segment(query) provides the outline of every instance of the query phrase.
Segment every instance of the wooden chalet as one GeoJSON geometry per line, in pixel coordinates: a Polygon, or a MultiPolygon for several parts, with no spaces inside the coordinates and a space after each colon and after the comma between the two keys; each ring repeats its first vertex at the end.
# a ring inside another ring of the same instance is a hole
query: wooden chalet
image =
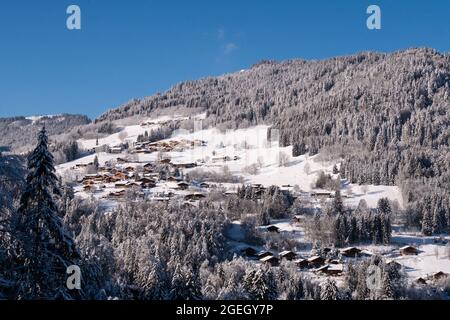
{"type": "Polygon", "coordinates": [[[298,259],[293,262],[298,266],[296,267],[298,267],[302,269],[307,268],[309,265],[309,263],[307,259],[298,259]]]}
{"type": "Polygon", "coordinates": [[[196,200],[200,200],[206,197],[204,194],[200,193],[192,193],[194,194],[189,194],[184,197],[184,199],[188,201],[191,200],[195,201],[196,200]]]}
{"type": "Polygon", "coordinates": [[[189,183],[182,181],[183,182],[179,182],[177,185],[178,188],[182,190],[187,190],[189,187],[189,183]]]}
{"type": "Polygon", "coordinates": [[[276,257],[272,256],[268,256],[261,259],[260,260],[263,264],[267,264],[273,267],[278,266],[279,264],[279,259],[276,257]]]}
{"type": "Polygon", "coordinates": [[[343,256],[348,257],[358,257],[361,251],[361,250],[355,247],[350,247],[340,250],[340,252],[343,256]]]}
{"type": "Polygon", "coordinates": [[[418,249],[413,246],[408,246],[410,245],[402,247],[400,250],[399,249],[401,255],[405,256],[406,255],[417,255],[419,251],[418,249]]]}
{"type": "Polygon", "coordinates": [[[289,261],[291,261],[295,259],[297,255],[295,255],[297,254],[291,251],[284,251],[279,254],[280,259],[285,259],[289,261]]]}
{"type": "Polygon", "coordinates": [[[323,257],[319,256],[314,256],[307,259],[308,263],[309,266],[314,267],[318,267],[324,265],[325,261],[325,259],[323,257]]]}
{"type": "Polygon", "coordinates": [[[267,251],[263,251],[259,252],[257,256],[259,260],[260,259],[264,258],[268,256],[273,256],[273,254],[271,252],[267,251]]]}
{"type": "Polygon", "coordinates": [[[248,247],[243,249],[242,248],[241,253],[244,255],[248,257],[252,257],[256,256],[257,252],[254,248],[250,247],[248,247]]]}

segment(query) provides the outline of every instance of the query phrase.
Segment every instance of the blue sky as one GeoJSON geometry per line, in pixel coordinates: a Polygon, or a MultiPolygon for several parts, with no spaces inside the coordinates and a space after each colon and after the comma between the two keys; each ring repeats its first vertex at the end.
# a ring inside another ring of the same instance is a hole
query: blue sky
{"type": "Polygon", "coordinates": [[[450,25],[448,21],[450,0],[419,1],[415,0],[378,1],[352,0],[339,1],[329,0],[302,1],[298,0],[127,0],[41,0],[2,0],[0,4],[0,116],[69,113],[82,113],[94,118],[109,108],[115,107],[129,100],[161,92],[180,81],[221,74],[247,68],[262,59],[280,60],[294,58],[317,59],[369,50],[392,51],[405,48],[428,46],[443,52],[450,52],[450,25]],[[380,5],[382,12],[382,30],[371,31],[366,28],[366,8],[372,4],[380,5]],[[71,4],[79,5],[82,11],[82,30],[70,31],[66,29],[66,9],[71,4]]]}

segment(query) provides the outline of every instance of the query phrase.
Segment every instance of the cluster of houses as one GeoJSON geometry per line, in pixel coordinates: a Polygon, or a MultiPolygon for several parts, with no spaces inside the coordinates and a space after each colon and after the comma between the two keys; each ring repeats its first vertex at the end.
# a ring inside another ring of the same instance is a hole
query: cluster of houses
{"type": "Polygon", "coordinates": [[[131,153],[137,153],[150,154],[156,152],[167,152],[178,151],[180,152],[184,150],[192,148],[206,145],[206,142],[201,140],[190,140],[183,139],[179,140],[175,140],[152,142],[135,142],[131,150],[131,153]]]}
{"type": "Polygon", "coordinates": [[[262,264],[266,264],[272,267],[278,266],[282,260],[293,261],[297,266],[299,268],[303,270],[308,270],[329,275],[337,276],[343,273],[344,268],[340,260],[334,259],[327,259],[317,255],[308,258],[304,258],[292,251],[288,250],[281,252],[277,255],[275,255],[269,251],[265,251],[257,252],[253,247],[248,247],[240,251],[241,253],[250,258],[259,260],[262,264]]]}
{"type": "MultiPolygon", "coordinates": [[[[179,169],[195,167],[195,164],[173,164],[170,159],[164,159],[159,162],[159,165],[167,169],[162,171],[157,169],[157,164],[153,163],[146,163],[138,172],[137,168],[129,164],[128,160],[121,158],[116,158],[117,165],[111,166],[99,167],[96,173],[90,174],[85,174],[78,182],[82,185],[83,191],[95,193],[100,190],[113,188],[116,189],[108,194],[106,198],[116,199],[120,199],[125,197],[127,189],[141,190],[147,190],[155,188],[158,183],[164,182],[167,187],[172,190],[187,190],[192,187],[195,191],[183,195],[186,201],[196,201],[204,198],[205,194],[201,191],[211,187],[208,183],[195,181],[187,182],[180,173],[179,169]]],[[[169,200],[176,193],[167,193],[169,194],[159,195],[157,199],[169,200]]],[[[80,164],[76,165],[75,169],[84,168],[94,164],[89,164],[80,164]]]]}
{"type": "MultiPolygon", "coordinates": [[[[340,276],[344,271],[344,267],[343,258],[370,257],[374,255],[372,252],[354,247],[343,248],[339,250],[339,259],[326,258],[327,254],[333,249],[329,248],[322,248],[321,251],[324,255],[314,255],[308,258],[301,257],[301,256],[294,252],[289,250],[281,252],[277,255],[269,251],[263,251],[259,252],[251,247],[246,247],[240,251],[246,257],[257,260],[261,263],[274,267],[279,266],[282,260],[293,261],[299,269],[311,271],[331,276],[340,276]]],[[[426,279],[421,278],[417,279],[417,283],[425,284],[428,281],[435,281],[439,279],[447,279],[448,274],[441,272],[439,272],[430,276],[426,279]]],[[[399,249],[400,255],[414,255],[419,253],[419,250],[413,246],[405,246],[399,249]]],[[[391,265],[397,268],[402,268],[402,265],[398,262],[394,260],[386,260],[386,264],[391,265]]],[[[275,226],[269,226],[265,229],[270,232],[279,232],[279,229],[275,226]]]]}

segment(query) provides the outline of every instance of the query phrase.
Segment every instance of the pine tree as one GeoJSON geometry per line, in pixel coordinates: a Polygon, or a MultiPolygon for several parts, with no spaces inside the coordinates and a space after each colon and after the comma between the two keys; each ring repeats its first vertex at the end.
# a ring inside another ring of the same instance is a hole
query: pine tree
{"type": "Polygon", "coordinates": [[[53,157],[48,150],[48,142],[45,127],[39,133],[37,146],[28,158],[28,173],[25,190],[21,198],[19,211],[14,223],[15,232],[18,244],[18,258],[22,263],[23,267],[18,274],[18,280],[19,286],[17,295],[19,299],[52,299],[56,298],[69,299],[77,297],[78,293],[71,293],[66,287],[66,268],[73,264],[78,255],[73,241],[63,226],[54,197],[61,195],[58,182],[53,164],[53,157]]]}
{"type": "Polygon", "coordinates": [[[93,164],[94,166],[96,171],[98,170],[100,165],[99,164],[98,158],[97,155],[94,157],[93,164]]]}
{"type": "Polygon", "coordinates": [[[392,212],[391,206],[388,199],[386,198],[382,198],[378,200],[377,207],[380,212],[384,214],[391,214],[392,212]]]}
{"type": "Polygon", "coordinates": [[[339,300],[339,292],[336,284],[334,280],[327,279],[327,281],[322,285],[321,292],[320,296],[321,300],[339,300]]]}
{"type": "Polygon", "coordinates": [[[345,213],[344,212],[344,206],[341,195],[340,191],[339,190],[335,192],[335,196],[332,203],[332,209],[333,213],[337,215],[345,213]]]}
{"type": "Polygon", "coordinates": [[[244,277],[244,286],[249,295],[251,299],[258,300],[270,300],[276,298],[276,290],[272,272],[265,273],[260,268],[255,270],[247,271],[244,277]]]}
{"type": "Polygon", "coordinates": [[[433,221],[431,212],[427,210],[425,210],[422,220],[422,233],[426,236],[431,236],[433,231],[433,221]]]}
{"type": "Polygon", "coordinates": [[[333,171],[333,174],[338,174],[339,172],[339,170],[336,164],[334,165],[332,171],[333,169],[332,173],[333,171]]]}

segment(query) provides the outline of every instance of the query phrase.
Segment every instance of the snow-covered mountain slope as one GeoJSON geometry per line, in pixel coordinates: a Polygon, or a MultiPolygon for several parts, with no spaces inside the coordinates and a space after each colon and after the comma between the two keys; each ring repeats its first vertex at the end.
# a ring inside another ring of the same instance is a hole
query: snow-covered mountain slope
{"type": "MultiPolygon", "coordinates": [[[[174,132],[173,136],[163,141],[192,141],[197,140],[204,141],[203,145],[179,151],[166,152],[164,156],[171,159],[172,163],[197,163],[198,167],[194,169],[186,169],[184,173],[194,170],[200,170],[222,172],[225,165],[232,174],[243,178],[244,183],[251,184],[260,184],[266,186],[275,185],[291,189],[297,187],[304,192],[323,191],[314,188],[314,184],[321,171],[336,178],[332,171],[334,165],[339,166],[340,158],[333,161],[320,161],[320,154],[310,157],[306,155],[292,158],[292,147],[280,147],[278,141],[267,141],[267,134],[268,126],[256,126],[245,129],[223,131],[213,128],[190,132],[182,130],[174,132]],[[284,159],[284,163],[280,165],[280,157],[284,159]]],[[[400,206],[404,203],[398,186],[361,186],[349,184],[343,180],[341,185],[346,204],[350,206],[356,206],[363,198],[369,206],[375,207],[378,199],[385,197],[398,202],[400,206]]],[[[162,120],[167,121],[171,118],[165,117],[156,119],[146,119],[142,122],[149,122],[153,124],[145,126],[139,125],[125,126],[122,131],[100,139],[98,144],[111,147],[127,141],[132,146],[136,141],[137,137],[146,131],[155,129],[162,120]]],[[[154,152],[149,154],[133,154],[128,166],[135,166],[157,161],[158,154],[154,152]]],[[[73,167],[79,164],[88,164],[94,160],[95,154],[58,166],[58,171],[63,174],[73,173],[73,167]]],[[[104,165],[108,161],[120,158],[126,158],[130,156],[129,150],[122,153],[114,154],[101,152],[97,154],[100,165],[104,165]]],[[[96,146],[96,140],[80,140],[79,144],[84,148],[91,149],[96,146]]],[[[223,184],[230,189],[236,189],[239,184],[223,184]]]]}

